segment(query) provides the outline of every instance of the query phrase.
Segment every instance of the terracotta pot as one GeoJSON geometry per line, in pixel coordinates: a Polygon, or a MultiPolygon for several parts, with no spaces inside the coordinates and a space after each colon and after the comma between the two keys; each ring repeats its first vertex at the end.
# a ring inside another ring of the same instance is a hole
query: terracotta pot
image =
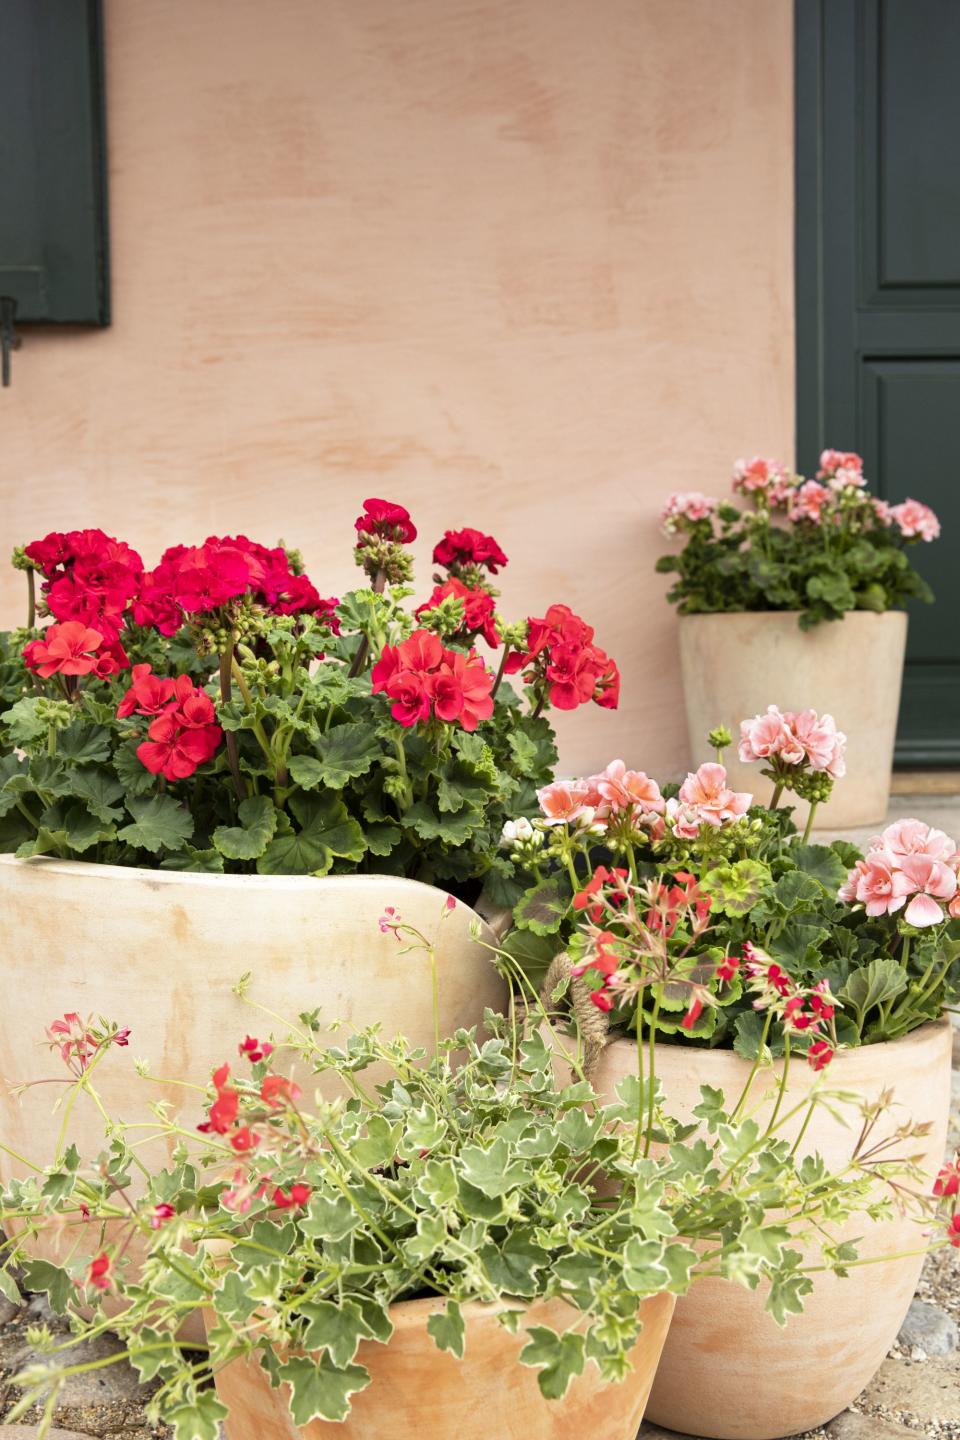
{"type": "Polygon", "coordinates": [[[385,1435],[431,1440],[629,1440],[635,1439],[674,1309],[674,1296],[663,1294],[643,1301],[640,1308],[645,1326],[631,1354],[633,1370],[622,1383],[606,1386],[592,1363],[576,1378],[562,1401],[545,1401],[538,1387],[538,1372],[516,1361],[526,1341],[525,1328],[538,1323],[560,1330],[576,1322],[578,1313],[558,1298],[531,1305],[515,1336],[497,1321],[498,1307],[465,1305],[466,1341],[463,1360],[439,1350],[425,1328],[428,1317],[442,1308],[442,1301],[429,1299],[401,1302],[390,1309],[396,1330],[387,1346],[362,1341],[356,1362],[368,1368],[373,1383],[352,1398],[352,1412],[344,1423],[313,1422],[297,1429],[289,1418],[285,1389],[275,1390],[254,1356],[231,1363],[216,1375],[217,1393],[231,1411],[225,1427],[228,1440],[317,1440],[327,1436],[350,1440],[382,1440],[385,1435]]]}
{"type": "MultiPolygon", "coordinates": [[[[902,1324],[919,1279],[923,1256],[916,1256],[854,1269],[846,1279],[817,1274],[803,1313],[781,1329],[764,1310],[765,1295],[719,1279],[701,1279],[680,1299],[650,1399],[648,1420],[684,1434],[728,1440],[772,1440],[818,1427],[846,1408],[879,1368],[902,1324]]],[[[894,1092],[895,1108],[876,1136],[890,1135],[905,1118],[932,1122],[932,1133],[892,1152],[918,1156],[926,1177],[921,1188],[928,1193],[944,1153],[950,1104],[952,1026],[946,1017],[898,1041],[839,1052],[829,1069],[829,1087],[872,1099],[887,1087],[894,1092]]],[[[657,1072],[663,1082],[668,1112],[689,1121],[703,1083],[722,1089],[731,1104],[740,1095],[750,1066],[731,1052],[663,1043],[657,1047],[657,1072]]],[[[876,1224],[856,1216],[840,1233],[840,1238],[857,1239],[861,1257],[876,1257],[923,1249],[925,1232],[915,1219],[896,1217],[876,1224]]],[[[801,1153],[819,1152],[830,1167],[841,1166],[850,1156],[858,1131],[819,1107],[802,1142],[801,1153]]],[[[637,1072],[634,1043],[620,1038],[607,1046],[593,1081],[602,1096],[613,1098],[615,1086],[625,1074],[637,1072]]],[[[797,1104],[817,1078],[807,1065],[792,1064],[787,1093],[797,1104]]],[[[757,1100],[768,1095],[775,1083],[772,1076],[754,1089],[757,1100]]],[[[756,1114],[769,1114],[770,1100],[756,1114]]]]}
{"type": "MultiPolygon", "coordinates": [[[[246,1034],[282,1033],[277,1022],[242,1003],[231,990],[245,970],[252,971],[251,996],[296,1025],[299,1013],[319,1007],[321,1022],[344,1021],[341,1036],[379,1021],[387,1039],[399,1033],[432,1051],[434,1032],[431,972],[427,956],[379,930],[378,918],[389,904],[436,945],[440,1035],[481,1022],[485,1005],[502,1009],[506,991],[486,949],[469,934],[476,924],[487,941],[493,938],[472,910],[459,902],[446,914],[443,892],[411,880],[377,875],[317,878],[217,875],[156,871],[47,859],[22,861],[5,854],[0,857],[0,913],[5,941],[0,959],[0,1140],[38,1164],[52,1163],[62,1114],[51,1114],[58,1089],[46,1084],[13,1096],[10,1085],[66,1075],[59,1059],[44,1046],[46,1026],[66,1011],[99,1014],[132,1028],[129,1049],[115,1048],[98,1067],[96,1085],[110,1114],[131,1122],[149,1119],[148,1104],[166,1098],[189,1130],[201,1119],[196,1091],[145,1083],[134,1072],[134,1057],[145,1057],[154,1076],[202,1083],[224,1059],[238,1068],[237,1043],[246,1034]]],[[[68,1134],[86,1159],[103,1148],[104,1125],[94,1105],[81,1095],[70,1118],[68,1134]]],[[[0,1151],[0,1174],[7,1175],[9,1160],[0,1151]]],[[[336,1038],[324,1028],[319,1042],[336,1038]]],[[[166,1159],[159,1145],[151,1158],[166,1159]]]]}
{"type": "MultiPolygon", "coordinates": [[[[847,737],[847,774],[835,787],[829,803],[819,808],[815,822],[833,829],[881,824],[887,811],[907,630],[905,612],[857,612],[848,613],[842,621],[821,624],[808,631],[800,631],[797,612],[750,612],[680,616],[679,624],[680,653],[692,764],[711,758],[706,736],[711,729],[723,723],[732,731],[735,744],[726,754],[727,767],[735,790],[751,790],[761,803],[769,802],[772,784],[761,776],[759,764],[742,765],[735,754],[740,721],[763,711],[772,703],[790,710],[813,709],[831,714],[847,737]]],[[[806,802],[784,797],[795,809],[795,818],[802,826],[809,812],[806,802]]]]}

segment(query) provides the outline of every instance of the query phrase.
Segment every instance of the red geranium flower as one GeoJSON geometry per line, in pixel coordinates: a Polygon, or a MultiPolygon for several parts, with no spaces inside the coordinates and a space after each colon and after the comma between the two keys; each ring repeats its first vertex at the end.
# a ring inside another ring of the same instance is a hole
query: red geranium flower
{"type": "Polygon", "coordinates": [[[174,693],[175,685],[173,679],[153,675],[151,664],[142,663],[134,666],[131,673],[132,679],[130,686],[117,708],[117,718],[124,718],[134,713],[149,716],[157,715],[164,709],[174,693]]]}
{"type": "Polygon", "coordinates": [[[410,727],[435,715],[446,722],[458,721],[465,730],[472,731],[493,713],[492,691],[494,678],[473,651],[468,655],[445,649],[437,636],[425,630],[418,630],[398,646],[386,646],[371,674],[373,694],[385,692],[392,701],[391,714],[402,726],[410,727]]]}
{"type": "Polygon", "coordinates": [[[241,1056],[246,1058],[252,1063],[256,1063],[270,1055],[274,1048],[270,1042],[260,1042],[257,1038],[248,1036],[239,1044],[238,1049],[241,1056]]]}
{"type": "Polygon", "coordinates": [[[363,513],[354,521],[359,537],[358,544],[363,545],[366,534],[402,544],[409,544],[417,538],[417,531],[406,508],[398,504],[377,498],[368,498],[363,503],[363,513]]]}
{"type": "Polygon", "coordinates": [[[104,1292],[111,1289],[111,1277],[112,1263],[110,1258],[105,1252],[101,1252],[91,1262],[87,1271],[86,1284],[104,1292]]]}
{"type": "Polygon", "coordinates": [[[717,979],[727,983],[733,980],[736,975],[741,963],[739,958],[731,956],[726,956],[716,965],[715,974],[717,979]]]}
{"type": "Polygon", "coordinates": [[[225,1063],[213,1075],[213,1083],[217,1093],[217,1097],[210,1107],[208,1123],[197,1128],[225,1135],[232,1127],[236,1121],[239,1109],[239,1093],[228,1084],[230,1073],[229,1066],[225,1063]]]}
{"type": "Polygon", "coordinates": [[[523,672],[528,682],[545,688],[551,704],[559,709],[572,710],[591,700],[605,708],[616,708],[619,698],[620,675],[616,665],[606,653],[593,643],[594,630],[564,604],[550,606],[543,618],[528,619],[527,651],[510,654],[506,666],[506,673],[523,672]]]}
{"type": "Polygon", "coordinates": [[[24,647],[23,657],[27,667],[45,678],[57,673],[68,675],[86,675],[96,670],[98,662],[96,653],[103,642],[103,634],[77,621],[69,621],[48,627],[41,639],[30,642],[24,647]]]}
{"type": "Polygon", "coordinates": [[[150,1229],[158,1230],[176,1215],[175,1207],[165,1201],[154,1206],[149,1216],[150,1229]]]}
{"type": "Polygon", "coordinates": [[[278,1106],[284,1101],[295,1101],[300,1098],[302,1092],[299,1086],[287,1078],[277,1075],[269,1075],[264,1078],[261,1090],[261,1099],[266,1103],[272,1106],[278,1106]]]}
{"type": "Polygon", "coordinates": [[[451,577],[442,585],[435,587],[429,599],[414,612],[417,619],[438,606],[446,599],[451,597],[464,601],[464,614],[461,632],[467,635],[481,633],[486,641],[494,649],[501,643],[495,625],[496,607],[494,597],[485,589],[468,587],[455,577],[451,577]]]}
{"type": "Polygon", "coordinates": [[[432,552],[434,562],[446,568],[474,565],[488,569],[492,575],[498,573],[498,569],[508,563],[506,555],[493,537],[468,527],[457,531],[447,530],[432,552]]]}
{"type": "Polygon", "coordinates": [[[824,1040],[817,1040],[811,1044],[807,1052],[807,1061],[815,1071],[821,1071],[831,1062],[834,1056],[834,1051],[830,1043],[824,1040]]]}
{"type": "Polygon", "coordinates": [[[952,1217],[947,1227],[947,1237],[950,1243],[953,1247],[960,1248],[960,1211],[957,1211],[952,1217]]]}
{"type": "Polygon", "coordinates": [[[292,1185],[289,1192],[285,1192],[280,1186],[276,1187],[273,1193],[273,1207],[283,1210],[299,1208],[308,1204],[312,1194],[312,1190],[310,1186],[299,1182],[292,1185]]]}
{"type": "Polygon", "coordinates": [[[933,1188],[933,1195],[943,1198],[957,1196],[960,1192],[960,1155],[957,1155],[953,1162],[944,1166],[939,1172],[933,1188]]]}
{"type": "Polygon", "coordinates": [[[260,1136],[248,1126],[244,1126],[235,1131],[230,1138],[230,1143],[233,1149],[239,1153],[251,1152],[258,1147],[260,1136]]]}

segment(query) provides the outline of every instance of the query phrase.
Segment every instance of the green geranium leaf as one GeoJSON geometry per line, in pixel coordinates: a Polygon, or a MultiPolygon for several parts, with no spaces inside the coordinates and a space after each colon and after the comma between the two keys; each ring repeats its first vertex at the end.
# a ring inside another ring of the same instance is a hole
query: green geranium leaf
{"type": "Polygon", "coordinates": [[[791,844],[786,852],[801,871],[815,880],[834,898],[846,879],[849,868],[831,846],[791,844]]]}
{"type": "Polygon", "coordinates": [[[127,808],[134,822],[122,828],[118,833],[118,838],[133,846],[146,849],[154,854],[163,849],[177,851],[192,837],[194,825],[192,817],[186,808],[167,795],[159,795],[148,798],[135,798],[127,800],[127,808]]]}
{"type": "Polygon", "coordinates": [[[266,874],[328,874],[336,858],[360,861],[367,849],[361,826],[350,815],[338,796],[331,794],[314,795],[294,794],[289,801],[290,808],[301,827],[299,831],[273,839],[257,863],[258,872],[266,874]]]}
{"type": "Polygon", "coordinates": [[[430,1316],[427,1321],[427,1329],[439,1349],[449,1351],[455,1355],[457,1359],[462,1359],[465,1352],[465,1325],[460,1306],[453,1300],[448,1300],[444,1310],[430,1316]]]}
{"type": "Polygon", "coordinates": [[[403,837],[403,832],[399,827],[391,822],[368,822],[364,827],[363,831],[369,853],[381,857],[385,857],[391,854],[403,837]]]}
{"type": "Polygon", "coordinates": [[[33,742],[46,735],[48,727],[46,721],[38,717],[38,707],[42,710],[44,702],[41,696],[30,696],[20,699],[0,716],[0,721],[7,730],[14,745],[26,748],[33,742]]]}
{"type": "Polygon", "coordinates": [[[0,1269],[0,1294],[12,1304],[20,1308],[24,1302],[19,1290],[10,1272],[5,1269],[0,1269]]]}
{"type": "Polygon", "coordinates": [[[747,914],[759,901],[769,888],[771,879],[769,867],[758,861],[746,859],[714,867],[704,876],[703,888],[711,898],[713,909],[734,917],[747,914]]]}
{"type": "Polygon", "coordinates": [[[517,926],[542,937],[556,933],[560,928],[568,909],[568,901],[561,891],[559,882],[551,879],[528,889],[515,907],[514,916],[517,926]]]}
{"type": "Polygon", "coordinates": [[[305,1426],[317,1418],[333,1422],[342,1422],[350,1412],[350,1396],[364,1389],[370,1382],[369,1372],[361,1366],[352,1365],[342,1368],[336,1366],[326,1350],[316,1357],[293,1357],[279,1368],[280,1379],[291,1386],[290,1410],[295,1426],[305,1426]]]}
{"type": "Polygon", "coordinates": [[[526,1182],[530,1177],[530,1169],[525,1163],[509,1160],[510,1152],[508,1142],[502,1137],[497,1137],[489,1148],[473,1145],[464,1146],[461,1153],[463,1178],[474,1188],[489,1198],[494,1199],[502,1196],[526,1182]]]}
{"type": "Polygon", "coordinates": [[[291,778],[304,789],[311,790],[320,785],[333,789],[341,789],[351,780],[366,774],[382,754],[382,746],[375,726],[362,722],[349,722],[333,726],[317,743],[315,754],[291,756],[288,767],[291,778]]]}
{"type": "Polygon", "coordinates": [[[142,795],[153,789],[156,782],[155,777],[143,764],[137,754],[137,747],[140,742],[135,741],[121,745],[114,754],[112,763],[127,796],[142,795]]]}
{"type": "Polygon", "coordinates": [[[426,1203],[438,1209],[452,1204],[457,1200],[458,1188],[456,1171],[452,1160],[448,1158],[428,1161],[417,1181],[417,1191],[426,1203]]]}
{"type": "Polygon", "coordinates": [[[402,817],[403,824],[414,829],[425,841],[440,840],[452,845],[462,845],[484,824],[484,817],[482,813],[466,807],[454,815],[443,816],[435,814],[427,802],[419,800],[407,810],[402,817]]]}
{"type": "Polygon", "coordinates": [[[624,1246],[624,1282],[633,1294],[644,1295],[660,1293],[669,1282],[669,1274],[663,1262],[664,1246],[660,1239],[642,1239],[638,1236],[632,1236],[624,1246]]]}
{"type": "Polygon", "coordinates": [[[564,1396],[573,1378],[583,1373],[585,1361],[585,1344],[583,1335],[567,1332],[561,1335],[544,1326],[535,1326],[526,1331],[529,1342],[518,1356],[521,1363],[541,1369],[538,1381],[541,1392],[547,1400],[559,1400],[564,1396]]]}
{"type": "Polygon", "coordinates": [[[18,849],[17,854],[22,857],[53,852],[60,853],[66,848],[82,854],[100,841],[112,839],[116,833],[112,825],[106,826],[94,816],[81,803],[67,804],[57,802],[44,812],[35,840],[26,842],[18,849]]]}
{"type": "Polygon", "coordinates": [[[358,1304],[345,1298],[337,1303],[319,1300],[305,1303],[300,1310],[308,1322],[303,1337],[304,1346],[310,1351],[327,1350],[334,1364],[341,1368],[350,1364],[356,1355],[361,1339],[369,1334],[368,1327],[358,1304]]]}
{"type": "Polygon", "coordinates": [[[78,766],[69,777],[69,782],[71,793],[83,800],[88,810],[100,820],[109,825],[121,818],[123,813],[122,804],[125,791],[122,782],[108,770],[89,766],[78,766]]]}
{"type": "Polygon", "coordinates": [[[68,1303],[75,1294],[75,1288],[66,1270],[45,1260],[34,1259],[25,1261],[22,1265],[23,1285],[28,1292],[42,1292],[47,1294],[52,1309],[59,1315],[66,1314],[68,1303]]]}
{"type": "Polygon", "coordinates": [[[229,1417],[227,1407],[218,1400],[214,1390],[205,1390],[198,1393],[194,1401],[175,1407],[164,1416],[173,1427],[176,1440],[219,1440],[221,1423],[229,1417]]]}
{"type": "Polygon", "coordinates": [[[870,1010],[901,994],[907,986],[907,977],[899,963],[888,955],[874,958],[868,965],[853,971],[837,997],[842,1005],[854,1013],[858,1027],[862,1028],[865,1018],[870,1010]]]}
{"type": "Polygon", "coordinates": [[[100,726],[81,722],[75,722],[57,734],[57,753],[59,757],[78,763],[95,763],[109,760],[111,751],[109,732],[100,726]]]}
{"type": "Polygon", "coordinates": [[[180,1352],[172,1335],[160,1333],[147,1325],[137,1332],[136,1340],[130,1342],[130,1362],[139,1374],[141,1383],[146,1383],[175,1369],[180,1358],[180,1352]]]}
{"type": "Polygon", "coordinates": [[[214,830],[212,838],[215,849],[228,859],[250,861],[261,857],[274,834],[277,824],[277,811],[272,801],[266,796],[254,796],[243,801],[238,809],[239,826],[221,826],[214,830]]]}
{"type": "Polygon", "coordinates": [[[161,862],[160,868],[164,870],[187,872],[214,873],[224,873],[224,863],[223,856],[213,849],[198,849],[188,844],[175,854],[166,856],[161,862]]]}

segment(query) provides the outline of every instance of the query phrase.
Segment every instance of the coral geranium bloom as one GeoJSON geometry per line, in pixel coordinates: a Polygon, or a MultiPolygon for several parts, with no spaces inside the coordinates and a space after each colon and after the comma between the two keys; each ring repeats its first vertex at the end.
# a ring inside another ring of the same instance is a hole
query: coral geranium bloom
{"type": "Polygon", "coordinates": [[[57,673],[68,675],[86,675],[97,668],[97,652],[103,640],[102,634],[78,621],[67,621],[49,628],[42,639],[29,643],[24,650],[24,659],[29,668],[45,678],[57,673]]]}

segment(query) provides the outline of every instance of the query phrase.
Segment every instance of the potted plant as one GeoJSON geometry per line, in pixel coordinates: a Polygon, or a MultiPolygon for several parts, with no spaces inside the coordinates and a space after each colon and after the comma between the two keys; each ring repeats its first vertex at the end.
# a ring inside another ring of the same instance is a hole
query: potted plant
{"type": "MultiPolygon", "coordinates": [[[[437,583],[413,614],[407,607],[415,526],[403,506],[370,498],[357,520],[355,557],[368,583],[340,600],[322,598],[295,552],[233,536],[169,549],[151,571],[131,547],[96,530],[52,534],[14,553],[28,586],[27,627],[5,638],[0,655],[0,853],[4,991],[16,987],[24,964],[44,959],[0,1018],[0,1076],[16,1073],[22,1032],[43,1024],[63,987],[81,986],[90,1009],[133,1016],[140,1044],[160,1075],[190,1063],[206,1070],[240,1022],[230,987],[240,956],[271,970],[277,1008],[288,1014],[315,1008],[360,1025],[388,1018],[416,1045],[432,1036],[430,974],[414,961],[401,961],[375,920],[390,903],[436,947],[441,1028],[476,1022],[502,996],[502,982],[471,934],[481,885],[496,898],[502,868],[496,842],[507,814],[529,812],[557,757],[548,708],[617,704],[619,673],[586,624],[561,604],[542,617],[507,625],[499,616],[492,580],[507,560],[496,540],[473,529],[446,532],[434,550],[437,583]],[[529,679],[523,696],[507,678],[522,669],[529,679]],[[478,642],[492,650],[492,666],[480,657],[478,642]]],[[[0,1094],[0,1137],[15,1149],[51,1119],[29,1091],[20,1105],[0,1094]]],[[[123,1101],[127,1078],[116,1072],[113,1106],[123,1101]]]]}
{"type": "MultiPolygon", "coordinates": [[[[643,1068],[646,1049],[658,1040],[657,1070],[670,1110],[684,1121],[710,1123],[698,1100],[702,1086],[731,1095],[756,1080],[769,1095],[751,1111],[762,1122],[788,1105],[794,1118],[786,1130],[798,1156],[813,1148],[833,1165],[849,1145],[850,1131],[829,1105],[806,1109],[818,1087],[858,1096],[867,1108],[892,1095],[896,1118],[875,1130],[877,1161],[897,1143],[900,1123],[930,1122],[913,1132],[910,1147],[926,1192],[934,1184],[945,1146],[950,1094],[951,1028],[943,1007],[960,999],[960,855],[953,839],[917,820],[898,822],[871,842],[865,855],[845,841],[821,846],[796,833],[787,808],[753,806],[750,793],[733,790],[722,762],[729,731],[710,734],[718,758],[664,791],[649,776],[614,761],[601,775],[550,785],[541,792],[542,818],[508,829],[506,845],[526,889],[515,907],[515,930],[504,940],[504,956],[520,986],[570,984],[581,1037],[598,1092],[609,1099],[622,1077],[643,1068]]],[[[828,1272],[816,1274],[804,1315],[783,1339],[769,1325],[762,1296],[716,1280],[697,1284],[680,1301],[650,1402],[651,1419],[681,1433],[760,1440],[812,1429],[849,1405],[881,1363],[906,1314],[922,1266],[922,1230],[896,1203],[852,1227],[864,1256],[897,1255],[896,1263],[860,1274],[856,1286],[844,1287],[828,1272]],[[796,1385],[797,1375],[816,1375],[816,1384],[796,1385]]],[[[842,763],[842,738],[811,711],[798,716],[771,708],[741,726],[740,757],[762,761],[778,802],[787,790],[816,802],[827,797],[842,763]]]]}
{"type": "MultiPolygon", "coordinates": [[[[73,1335],[49,1342],[47,1361],[15,1378],[22,1395],[8,1417],[16,1420],[39,1404],[49,1425],[77,1343],[106,1325],[99,1303],[111,1301],[112,1325],[141,1376],[157,1381],[149,1412],[172,1425],[177,1440],[210,1440],[223,1420],[230,1440],[265,1440],[336,1433],[372,1440],[385,1425],[432,1440],[524,1433],[537,1440],[586,1429],[601,1440],[634,1440],[675,1303],[697,1274],[732,1276],[765,1292],[768,1310],[779,1324],[802,1307],[810,1281],[798,1249],[818,1235],[818,1263],[842,1273],[855,1264],[855,1247],[830,1237],[848,1216],[874,1208],[884,1187],[911,1173],[892,1156],[882,1175],[871,1166],[868,1140],[853,1142],[838,1173],[796,1157],[775,1120],[764,1130],[747,1114],[749,1091],[728,1114],[723,1096],[705,1089],[699,1103],[710,1133],[692,1145],[663,1108],[658,1085],[628,1074],[603,1104],[580,1073],[568,1084],[556,1079],[554,1053],[537,1029],[522,1035],[514,1021],[490,1017],[489,1040],[462,1029],[430,1058],[370,1029],[331,1049],[318,1046],[309,1017],[303,1026],[275,1031],[278,1049],[247,1036],[238,1059],[215,1070],[201,1125],[158,1111],[172,1153],[132,1195],[129,1178],[141,1161],[136,1129],[110,1115],[106,1150],[98,1157],[62,1147],[52,1166],[8,1185],[0,1204],[0,1224],[51,1231],[62,1240],[59,1258],[38,1263],[18,1244],[8,1245],[0,1285],[16,1296],[11,1267],[20,1261],[25,1286],[45,1290],[54,1309],[72,1315],[73,1335]],[[185,1352],[177,1338],[185,1315],[200,1308],[207,1320],[205,1353],[185,1352]],[[331,1105],[308,1093],[316,1078],[333,1075],[351,1096],[331,1105]],[[365,1071],[388,1066],[390,1078],[373,1091],[365,1071]],[[143,1270],[130,1264],[131,1240],[149,1253],[143,1270]]],[[[52,1037],[66,1063],[69,1095],[100,1106],[100,1083],[123,1031],[69,1017],[52,1037]]],[[[406,928],[385,915],[386,926],[399,936],[406,928]]]]}
{"type": "MultiPolygon", "coordinates": [[[[910,562],[908,547],[938,538],[941,525],[930,508],[911,498],[892,506],[868,493],[860,456],[826,449],[814,480],[788,474],[783,464],[759,457],[735,462],[733,488],[748,504],[747,509],[697,493],[672,494],[660,513],[665,534],[684,536],[683,550],[659,559],[656,569],[676,575],[667,599],[678,605],[680,657],[690,738],[704,734],[715,717],[726,725],[763,707],[765,696],[778,691],[795,710],[807,705],[838,718],[850,736],[848,782],[831,815],[832,823],[841,828],[879,823],[886,816],[907,629],[906,600],[934,598],[910,562]]],[[[734,760],[730,779],[739,788],[747,783],[745,774],[734,760]]]]}

